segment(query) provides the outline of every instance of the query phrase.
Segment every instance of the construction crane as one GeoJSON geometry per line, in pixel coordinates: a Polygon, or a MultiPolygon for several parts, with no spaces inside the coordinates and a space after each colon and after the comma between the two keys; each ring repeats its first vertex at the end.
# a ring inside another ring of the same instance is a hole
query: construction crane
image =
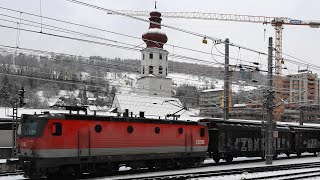
{"type": "MultiPolygon", "coordinates": [[[[257,16],[248,15],[228,14],[213,13],[191,12],[161,12],[162,17],[171,18],[193,19],[206,20],[229,21],[235,22],[239,22],[256,23],[268,25],[268,24],[272,25],[275,29],[275,81],[274,79],[275,85],[275,90],[276,94],[275,95],[276,103],[279,103],[281,98],[280,96],[281,82],[282,65],[284,62],[282,56],[282,33],[284,25],[291,25],[308,26],[311,28],[320,28],[320,21],[306,21],[284,17],[279,17],[257,16]]],[[[148,17],[150,12],[146,11],[141,11],[119,10],[111,10],[106,13],[111,14],[117,15],[122,14],[134,16],[139,16],[148,17]]],[[[279,106],[275,110],[275,120],[280,122],[281,115],[284,109],[279,106]]]]}

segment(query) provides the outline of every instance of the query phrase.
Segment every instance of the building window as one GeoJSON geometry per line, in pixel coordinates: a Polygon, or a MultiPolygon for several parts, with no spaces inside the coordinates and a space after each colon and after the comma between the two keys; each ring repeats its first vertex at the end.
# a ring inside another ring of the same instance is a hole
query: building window
{"type": "Polygon", "coordinates": [[[145,58],[145,54],[143,54],[143,61],[145,58]]]}
{"type": "Polygon", "coordinates": [[[159,74],[163,74],[163,70],[162,66],[159,66],[159,74]]]}
{"type": "Polygon", "coordinates": [[[167,68],[166,69],[166,75],[168,75],[167,68]]]}
{"type": "Polygon", "coordinates": [[[149,74],[153,74],[153,66],[149,66],[149,74]]]}
{"type": "Polygon", "coordinates": [[[162,54],[159,54],[159,59],[162,59],[162,54]]]}
{"type": "Polygon", "coordinates": [[[145,67],[143,65],[142,74],[145,74],[145,67]]]}
{"type": "Polygon", "coordinates": [[[153,53],[150,53],[149,55],[149,59],[153,59],[153,53]]]}

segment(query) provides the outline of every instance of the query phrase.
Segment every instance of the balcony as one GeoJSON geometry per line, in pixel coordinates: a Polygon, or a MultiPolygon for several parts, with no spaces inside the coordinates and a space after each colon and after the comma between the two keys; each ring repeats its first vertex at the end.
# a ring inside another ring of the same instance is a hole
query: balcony
{"type": "Polygon", "coordinates": [[[288,95],[283,95],[282,98],[285,99],[289,99],[290,96],[288,95]]]}
{"type": "Polygon", "coordinates": [[[313,76],[308,76],[307,79],[310,80],[314,81],[315,79],[315,77],[313,76]]]}
{"type": "Polygon", "coordinates": [[[285,83],[289,83],[291,81],[288,79],[282,79],[282,82],[285,83]]]}
{"type": "Polygon", "coordinates": [[[315,93],[316,92],[315,89],[312,89],[308,90],[308,93],[315,93]]]}
{"type": "Polygon", "coordinates": [[[308,99],[314,99],[315,95],[313,94],[308,94],[308,99]]]}

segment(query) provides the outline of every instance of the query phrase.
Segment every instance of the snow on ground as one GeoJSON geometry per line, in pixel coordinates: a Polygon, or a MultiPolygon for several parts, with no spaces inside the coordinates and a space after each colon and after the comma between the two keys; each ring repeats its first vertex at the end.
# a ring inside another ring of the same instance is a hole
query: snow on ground
{"type": "MultiPolygon", "coordinates": [[[[169,73],[167,78],[172,78],[173,82],[178,86],[185,84],[187,84],[195,86],[199,88],[199,89],[210,88],[213,86],[217,88],[223,88],[224,84],[224,80],[207,77],[191,75],[190,74],[174,73],[169,73]]],[[[130,88],[136,84],[136,80],[138,79],[140,75],[139,74],[131,73],[108,73],[106,77],[107,79],[111,79],[110,85],[115,85],[119,87],[121,92],[128,92],[128,88],[130,88]],[[127,85],[129,81],[131,85],[127,85]]],[[[248,86],[244,85],[243,88],[244,91],[250,91],[258,88],[254,86],[248,86]]],[[[240,86],[236,84],[232,84],[232,88],[233,92],[238,92],[241,88],[240,86]]]]}
{"type": "MultiPolygon", "coordinates": [[[[213,166],[200,168],[193,168],[182,170],[171,171],[159,172],[153,172],[149,173],[150,175],[159,176],[164,175],[181,173],[182,174],[196,172],[217,171],[221,170],[236,169],[245,168],[258,167],[273,166],[271,165],[266,165],[265,161],[260,161],[262,162],[257,162],[238,164],[233,164],[217,166],[213,166]]],[[[320,157],[303,157],[301,158],[281,159],[273,161],[273,165],[290,164],[295,164],[303,162],[305,163],[314,162],[318,162],[320,161],[320,157]]],[[[126,175],[122,176],[116,176],[111,178],[116,179],[124,179],[130,176],[130,178],[138,178],[144,176],[144,174],[140,175],[139,174],[133,175],[132,174],[127,176],[126,175]]],[[[247,158],[241,157],[243,158],[235,158],[234,161],[239,161],[251,159],[260,159],[258,158],[247,158]]],[[[205,163],[211,163],[214,161],[210,160],[206,160],[205,163]]],[[[101,178],[104,180],[111,179],[109,178],[101,178]]],[[[310,153],[305,153],[302,155],[307,155],[310,153]]],[[[211,178],[206,178],[206,180],[210,179],[211,178]]],[[[284,157],[285,155],[283,156],[278,156],[280,157],[284,157]]],[[[229,177],[228,179],[234,179],[229,177]]],[[[241,179],[241,176],[240,178],[237,179],[241,179]]],[[[296,155],[291,155],[294,156],[296,155]]]]}
{"type": "MultiPolygon", "coordinates": [[[[224,80],[206,77],[200,76],[196,76],[187,74],[175,73],[171,73],[167,76],[170,78],[172,78],[173,82],[179,86],[183,84],[187,84],[196,86],[197,87],[202,89],[206,88],[210,88],[213,86],[217,88],[223,88],[224,84],[224,80]]],[[[258,88],[254,86],[248,86],[244,85],[243,88],[244,91],[250,91],[258,88]]],[[[232,84],[232,91],[234,92],[238,92],[241,88],[240,86],[236,84],[232,84]]]]}
{"type": "Polygon", "coordinates": [[[18,180],[27,179],[22,176],[24,175],[18,175],[16,176],[6,176],[0,177],[0,180],[18,180]]]}
{"type": "MultiPolygon", "coordinates": [[[[273,175],[291,174],[293,173],[306,172],[318,170],[320,171],[320,168],[309,168],[307,169],[302,169],[288,170],[274,171],[270,172],[254,173],[250,173],[244,172],[246,173],[232,175],[224,176],[213,177],[201,178],[197,178],[197,180],[239,180],[255,178],[260,178],[265,179],[262,177],[273,175]],[[271,173],[273,174],[270,174],[271,173]]],[[[272,178],[269,180],[274,179],[272,180],[276,180],[279,178],[272,178]]],[[[319,177],[318,177],[314,179],[320,179],[319,177]]]]}

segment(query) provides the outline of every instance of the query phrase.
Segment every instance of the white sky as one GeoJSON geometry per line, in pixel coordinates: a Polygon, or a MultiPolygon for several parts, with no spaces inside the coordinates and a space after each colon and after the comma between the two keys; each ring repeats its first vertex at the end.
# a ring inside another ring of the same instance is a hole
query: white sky
{"type": "MultiPolygon", "coordinates": [[[[177,1],[167,0],[158,0],[157,6],[159,11],[184,11],[189,12],[193,11],[271,16],[281,16],[304,20],[316,20],[320,21],[320,12],[319,14],[320,1],[314,0],[266,0],[262,1],[252,0],[201,0],[197,1],[191,0],[181,0],[177,1]]],[[[44,16],[61,19],[139,37],[145,32],[149,26],[146,22],[142,22],[124,17],[108,15],[104,12],[75,4],[62,0],[42,0],[42,13],[44,16]]],[[[165,24],[224,39],[228,37],[233,43],[239,44],[263,51],[267,53],[267,40],[269,36],[274,36],[274,29],[270,25],[264,26],[261,24],[229,22],[197,20],[171,19],[164,18],[162,22],[165,24]],[[264,28],[266,28],[266,38],[264,41],[264,28]]],[[[20,39],[20,47],[67,53],[86,56],[97,55],[105,57],[135,58],[140,59],[140,52],[130,51],[124,50],[98,45],[25,32],[21,32],[20,39]]],[[[283,52],[317,65],[319,61],[320,37],[320,29],[313,29],[306,26],[285,26],[283,37],[283,52]]],[[[149,11],[154,9],[154,0],[82,0],[85,2],[106,8],[117,10],[140,10],[149,11]]],[[[205,45],[201,43],[201,38],[175,31],[167,28],[162,28],[167,34],[169,44],[210,52],[212,47],[212,42],[205,45]]],[[[137,39],[133,39],[126,37],[122,37],[115,35],[56,23],[48,20],[43,20],[43,24],[58,25],[62,27],[93,34],[97,36],[111,39],[136,45],[142,44],[144,48],[143,40],[137,39]]],[[[0,6],[38,14],[39,14],[40,0],[0,0],[0,6]]],[[[235,58],[240,57],[249,61],[260,61],[264,64],[267,64],[266,57],[261,56],[260,60],[257,54],[249,53],[243,50],[240,51],[236,48],[231,48],[231,56],[235,58]]],[[[8,29],[0,27],[1,45],[8,45],[15,46],[17,36],[16,30],[8,29]]],[[[171,53],[176,53],[182,55],[200,58],[205,60],[214,62],[211,56],[179,49],[168,46],[164,46],[171,53]]],[[[33,18],[22,13],[22,18],[27,18],[35,21],[40,22],[40,18],[33,18]]],[[[11,13],[0,9],[0,14],[7,14],[19,16],[19,13],[11,13]]],[[[298,66],[287,63],[289,70],[297,70],[298,66]]],[[[0,21],[0,25],[5,25],[16,26],[15,24],[0,21]]],[[[218,48],[223,52],[223,46],[219,44],[218,48]]],[[[237,60],[230,60],[231,64],[235,64],[237,60]]],[[[218,61],[223,62],[223,58],[216,58],[218,61]]],[[[31,29],[39,31],[39,28],[31,28],[31,29]]],[[[213,53],[219,54],[214,48],[213,53]]],[[[22,28],[28,28],[23,25],[22,28]]],[[[288,70],[283,72],[287,74],[288,70]]]]}

